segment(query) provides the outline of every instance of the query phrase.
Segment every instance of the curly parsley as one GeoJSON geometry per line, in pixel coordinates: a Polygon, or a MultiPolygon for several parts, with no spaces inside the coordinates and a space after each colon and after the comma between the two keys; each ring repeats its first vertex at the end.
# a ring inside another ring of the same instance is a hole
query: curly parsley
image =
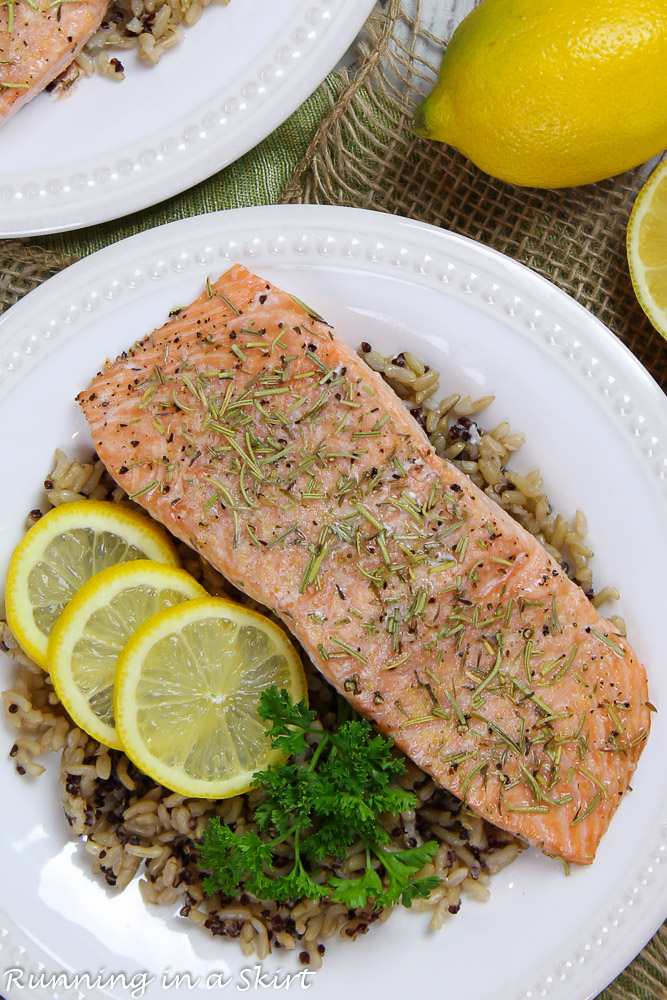
{"type": "Polygon", "coordinates": [[[406,770],[403,761],[392,756],[393,741],[375,733],[367,721],[356,718],[344,722],[332,733],[314,727],[316,715],[303,700],[293,705],[287,692],[273,686],[261,695],[260,716],[272,725],[269,734],[273,746],[288,755],[299,756],[308,750],[307,735],[317,740],[311,759],[305,764],[287,763],[272,766],[254,776],[266,794],[255,815],[260,835],[252,831],[238,835],[216,817],[210,820],[199,848],[203,866],[211,874],[202,882],[207,893],[218,891],[231,898],[247,891],[261,900],[285,901],[306,898],[329,898],[353,908],[392,905],[399,901],[408,908],[415,898],[426,898],[441,882],[437,877],[415,878],[419,871],[433,858],[439,845],[434,841],[406,850],[391,849],[391,838],[378,818],[383,813],[395,814],[415,806],[417,797],[395,784],[395,778],[406,770]],[[344,858],[349,847],[360,839],[366,848],[366,868],[358,877],[321,879],[320,863],[327,857],[344,858]],[[294,864],[289,872],[276,871],[275,850],[290,837],[294,842],[294,864]]]}

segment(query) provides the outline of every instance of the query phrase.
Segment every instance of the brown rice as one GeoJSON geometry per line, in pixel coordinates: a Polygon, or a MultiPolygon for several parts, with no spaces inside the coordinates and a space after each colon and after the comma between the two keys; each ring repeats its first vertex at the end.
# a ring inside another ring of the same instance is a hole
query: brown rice
{"type": "MultiPolygon", "coordinates": [[[[74,726],[54,692],[49,677],[20,650],[6,623],[0,621],[0,646],[15,661],[12,688],[1,694],[7,717],[18,733],[10,752],[19,773],[37,776],[45,769],[34,759],[48,752],[62,752],[59,785],[67,821],[91,858],[92,871],[118,890],[123,888],[140,872],[142,895],[147,902],[179,907],[179,914],[219,936],[238,938],[244,956],[255,952],[260,959],[275,947],[298,952],[301,963],[319,969],[327,940],[335,935],[352,941],[389,916],[390,910],[350,909],[340,903],[304,900],[283,904],[258,900],[245,893],[238,899],[205,895],[195,847],[209,818],[216,815],[239,833],[255,828],[254,811],[262,797],[259,790],[221,802],[183,798],[147,778],[120,752],[103,746],[74,726]]],[[[474,482],[538,538],[596,604],[619,596],[611,586],[594,593],[586,519],[579,510],[571,521],[551,509],[539,470],[523,476],[506,465],[525,440],[504,421],[488,432],[479,425],[477,415],[493,401],[493,395],[474,400],[453,392],[437,402],[440,375],[408,351],[387,359],[363,343],[359,352],[374,370],[381,372],[424,428],[437,452],[468,474],[474,482]]],[[[488,899],[490,877],[513,860],[523,847],[519,840],[480,819],[408,760],[401,784],[416,793],[417,807],[383,820],[396,847],[409,847],[433,838],[439,842],[437,854],[421,875],[436,875],[443,880],[428,900],[415,900],[412,909],[429,911],[431,928],[438,928],[459,910],[463,896],[488,899]]],[[[46,508],[86,497],[128,503],[97,458],[90,463],[75,462],[58,450],[54,470],[45,482],[46,508]]],[[[210,565],[182,545],[183,565],[214,594],[225,593],[247,602],[210,565]]],[[[335,723],[336,693],[307,663],[310,700],[326,729],[335,723]]],[[[362,843],[352,846],[345,859],[330,859],[321,876],[348,875],[366,864],[362,843]]],[[[283,845],[287,865],[293,844],[283,845]]],[[[28,524],[41,516],[41,511],[31,511],[28,524]]]]}

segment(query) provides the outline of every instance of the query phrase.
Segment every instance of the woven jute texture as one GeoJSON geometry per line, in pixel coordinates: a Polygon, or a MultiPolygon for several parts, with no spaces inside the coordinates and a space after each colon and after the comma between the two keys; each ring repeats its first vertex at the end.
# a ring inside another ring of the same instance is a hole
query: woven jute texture
{"type": "MultiPolygon", "coordinates": [[[[320,123],[282,191],[282,202],[343,204],[412,217],[452,230],[509,255],[548,278],[595,314],[627,345],[663,387],[667,387],[667,344],[652,328],[635,299],[628,272],[625,250],[626,228],[633,201],[649,172],[642,167],[600,184],[558,191],[519,189],[487,177],[454,149],[417,139],[409,127],[416,102],[433,86],[442,52],[455,24],[450,3],[426,4],[424,0],[381,0],[365,28],[354,63],[319,90],[320,123]]],[[[223,207],[230,203],[213,181],[150,212],[111,227],[97,227],[84,251],[81,239],[49,238],[0,242],[0,311],[85,252],[153,222],[223,207]]],[[[602,994],[603,1000],[667,1000],[667,931],[664,927],[628,969],[602,994]]]]}
{"type": "Polygon", "coordinates": [[[513,187],[485,175],[453,148],[415,138],[410,125],[415,104],[433,85],[443,46],[453,26],[444,13],[437,32],[425,30],[420,4],[389,0],[368,23],[361,49],[359,70],[343,82],[342,88],[283,196],[284,201],[339,203],[413,217],[463,234],[515,258],[556,283],[604,322],[635,354],[663,387],[667,384],[667,344],[647,321],[637,302],[629,277],[625,247],[626,227],[635,196],[646,178],[647,170],[637,169],[602,183],[579,188],[548,191],[513,187]]]}
{"type": "Polygon", "coordinates": [[[0,312],[12,305],[28,292],[48,278],[68,265],[73,259],[70,255],[52,252],[38,246],[26,245],[19,241],[0,241],[0,312]]]}

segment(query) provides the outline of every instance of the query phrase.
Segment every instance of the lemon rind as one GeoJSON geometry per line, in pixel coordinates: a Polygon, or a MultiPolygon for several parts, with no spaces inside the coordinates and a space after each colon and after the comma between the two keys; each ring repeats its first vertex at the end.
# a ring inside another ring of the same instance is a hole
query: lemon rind
{"type": "Polygon", "coordinates": [[[184,595],[184,601],[206,595],[204,588],[189,574],[179,567],[150,560],[135,560],[128,563],[116,564],[94,575],[75,595],[64,610],[56,624],[48,642],[47,651],[47,665],[56,693],[74,722],[87,734],[112,749],[123,750],[115,728],[101,721],[90,708],[86,699],[81,694],[73,679],[71,655],[82,629],[74,627],[82,615],[90,616],[100,605],[98,600],[100,591],[107,590],[105,604],[129,586],[139,586],[146,582],[181,591],[184,595]]]}
{"type": "Polygon", "coordinates": [[[37,560],[40,543],[42,552],[53,538],[75,527],[111,528],[113,524],[126,530],[132,544],[138,543],[154,561],[180,567],[180,560],[173,543],[162,526],[139,513],[109,501],[84,500],[61,505],[48,512],[27,532],[14,551],[9,564],[5,596],[7,623],[23,651],[43,669],[47,669],[47,658],[48,637],[34,626],[27,618],[26,610],[31,608],[27,585],[30,570],[37,560]],[[57,528],[49,529],[55,522],[57,528]],[[85,511],[85,519],[80,517],[85,511]]]}
{"type": "Polygon", "coordinates": [[[176,605],[161,612],[146,621],[131,637],[119,658],[114,685],[114,714],[118,733],[126,754],[140,770],[156,781],[177,793],[190,797],[222,799],[247,792],[254,784],[254,772],[285,759],[280,751],[269,749],[251,772],[247,771],[217,780],[189,779],[184,783],[182,771],[166,766],[146,748],[138,733],[135,715],[130,707],[134,705],[133,695],[140,674],[142,659],[156,641],[173,631],[175,625],[182,627],[204,617],[207,611],[220,618],[231,617],[237,622],[248,621],[273,635],[280,651],[284,653],[290,665],[290,683],[287,688],[293,700],[299,700],[307,695],[307,683],[299,655],[289,639],[280,627],[265,616],[240,604],[218,597],[206,597],[176,605]]]}
{"type": "MultiPolygon", "coordinates": [[[[663,182],[667,182],[667,161],[658,165],[640,191],[635,201],[628,223],[626,239],[627,256],[630,275],[635,294],[642,309],[656,330],[667,340],[667,316],[655,304],[649,292],[645,277],[647,269],[641,260],[639,252],[639,235],[642,221],[650,209],[653,193],[663,182]]],[[[667,259],[664,266],[667,268],[667,259]]]]}

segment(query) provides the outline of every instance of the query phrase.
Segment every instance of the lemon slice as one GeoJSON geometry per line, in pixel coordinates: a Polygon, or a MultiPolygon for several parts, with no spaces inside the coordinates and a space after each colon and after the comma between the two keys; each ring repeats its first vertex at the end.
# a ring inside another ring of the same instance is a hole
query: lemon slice
{"type": "Polygon", "coordinates": [[[639,302],[653,326],[667,339],[667,161],[655,170],[638,195],[629,220],[627,236],[627,250],[631,279],[639,302]]]}
{"type": "Polygon", "coordinates": [[[261,693],[272,684],[287,689],[294,702],[306,695],[306,683],[299,655],[282,630],[269,619],[240,605],[221,598],[208,597],[175,606],[152,617],[130,638],[119,659],[115,681],[114,710],[118,734],[126,754],[143,772],[170,789],[183,795],[210,798],[226,798],[250,789],[254,772],[283,759],[281,751],[273,750],[265,731],[267,725],[258,712],[261,693]]]}
{"type": "Polygon", "coordinates": [[[62,613],[51,634],[47,652],[48,667],[56,692],[75,723],[86,732],[109,747],[123,749],[115,730],[113,711],[114,676],[118,658],[124,646],[141,624],[153,615],[180,602],[206,596],[206,591],[184,570],[147,560],[138,560],[113,566],[97,574],[81,587],[62,613]]]}
{"type": "Polygon", "coordinates": [[[42,667],[46,669],[48,639],[63,609],[82,585],[98,572],[118,563],[147,558],[173,565],[181,564],[174,547],[161,527],[149,519],[111,502],[88,500],[61,505],[48,512],[29,530],[14,552],[9,567],[6,588],[6,613],[9,626],[24,651],[42,667]]]}

